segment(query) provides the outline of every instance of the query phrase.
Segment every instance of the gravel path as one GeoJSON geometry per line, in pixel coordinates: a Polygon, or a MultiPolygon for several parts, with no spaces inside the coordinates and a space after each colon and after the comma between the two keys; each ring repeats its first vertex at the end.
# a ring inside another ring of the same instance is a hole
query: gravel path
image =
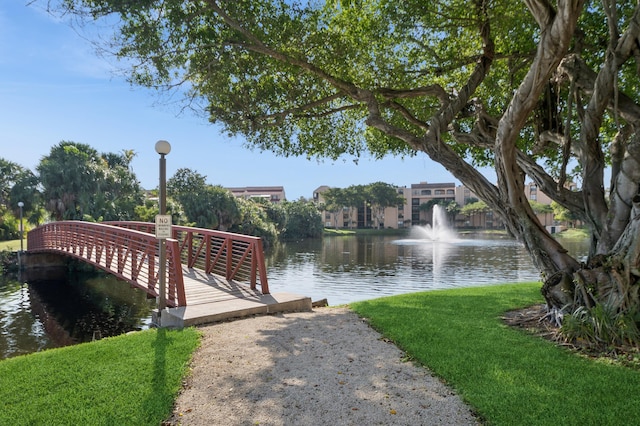
{"type": "Polygon", "coordinates": [[[442,383],[425,369],[402,361],[403,353],[394,345],[387,342],[354,313],[346,308],[320,308],[312,312],[292,313],[255,317],[201,327],[203,338],[201,346],[194,355],[191,375],[177,400],[174,415],[166,424],[171,425],[429,425],[478,425],[477,421],[468,407],[442,383]]]}

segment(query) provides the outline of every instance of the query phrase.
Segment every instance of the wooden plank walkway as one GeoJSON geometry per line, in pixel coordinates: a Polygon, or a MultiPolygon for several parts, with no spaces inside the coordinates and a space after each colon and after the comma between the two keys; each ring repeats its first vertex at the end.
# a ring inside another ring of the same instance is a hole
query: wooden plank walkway
{"type": "Polygon", "coordinates": [[[311,311],[312,303],[309,297],[288,293],[263,294],[258,290],[252,290],[248,284],[239,283],[214,274],[207,274],[203,271],[195,268],[188,268],[182,265],[185,288],[187,306],[166,309],[162,314],[161,325],[169,327],[180,327],[204,324],[253,315],[291,311],[311,311]]]}

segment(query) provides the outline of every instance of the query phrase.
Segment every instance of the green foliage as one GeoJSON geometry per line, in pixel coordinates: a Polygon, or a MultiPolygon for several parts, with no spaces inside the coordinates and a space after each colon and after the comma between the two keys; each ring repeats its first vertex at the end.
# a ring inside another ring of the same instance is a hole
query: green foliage
{"type": "MultiPolygon", "coordinates": [[[[155,222],[155,216],[159,214],[159,207],[157,199],[151,199],[147,198],[142,205],[137,206],[134,208],[135,220],[146,222],[155,222]]],[[[188,225],[189,223],[183,210],[181,204],[169,197],[167,199],[166,213],[172,215],[172,223],[178,225],[188,225]]]]}
{"type": "Polygon", "coordinates": [[[312,202],[302,200],[298,200],[293,202],[284,202],[284,208],[286,209],[288,218],[287,222],[287,226],[281,236],[283,240],[296,240],[308,238],[317,238],[322,236],[323,230],[323,226],[322,217],[316,205],[312,202]]]}
{"type": "Polygon", "coordinates": [[[206,176],[187,168],[181,168],[167,181],[167,188],[169,195],[179,201],[189,222],[193,223],[198,227],[226,231],[240,224],[243,220],[240,204],[233,194],[219,185],[215,186],[206,183],[206,176]]]}
{"type": "Polygon", "coordinates": [[[529,200],[529,202],[535,214],[546,213],[552,213],[553,211],[552,207],[549,205],[538,202],[534,200],[529,200]]]}
{"type": "Polygon", "coordinates": [[[427,367],[454,389],[478,414],[483,423],[496,425],[625,424],[640,415],[640,401],[633,397],[640,384],[640,371],[596,361],[572,353],[542,338],[505,325],[501,319],[507,311],[542,303],[538,282],[506,285],[423,292],[354,303],[350,305],[357,313],[368,319],[371,325],[406,352],[408,357],[427,367]]]}
{"type": "MultiPolygon", "coordinates": [[[[243,134],[253,145],[285,155],[337,158],[341,156],[357,157],[368,150],[377,158],[390,154],[413,155],[417,150],[389,134],[365,126],[367,102],[349,95],[355,86],[372,91],[381,99],[378,105],[391,125],[418,135],[423,131],[416,121],[425,121],[442,107],[436,96],[410,96],[393,98],[387,88],[421,88],[438,86],[449,89],[463,86],[482,49],[482,40],[477,36],[481,18],[477,9],[462,1],[406,2],[370,1],[347,7],[292,1],[243,1],[218,3],[169,1],[162,4],[114,1],[65,0],[65,4],[76,14],[85,13],[93,18],[114,14],[119,16],[119,31],[114,36],[114,45],[119,46],[118,56],[135,59],[129,74],[131,82],[150,87],[170,87],[181,81],[188,82],[190,94],[206,102],[210,121],[221,123],[229,134],[243,134]],[[407,120],[403,110],[417,119],[407,120]]],[[[502,107],[513,88],[517,87],[514,68],[522,71],[534,46],[535,23],[522,4],[515,8],[507,0],[491,3],[491,21],[503,62],[482,93],[491,93],[489,109],[502,107]]]]}
{"type": "Polygon", "coordinates": [[[258,199],[253,201],[258,204],[259,204],[266,214],[266,217],[269,222],[273,224],[278,235],[279,235],[286,229],[288,218],[288,214],[287,210],[283,204],[279,203],[275,203],[265,200],[258,199]]]}
{"type": "Polygon", "coordinates": [[[39,207],[41,200],[41,195],[38,187],[39,181],[37,177],[29,170],[15,163],[0,158],[0,216],[6,212],[12,212],[15,217],[19,216],[20,209],[18,205],[19,201],[23,203],[23,214],[26,219],[34,223],[39,223],[42,218],[42,213],[39,207]]]}
{"type": "MultiPolygon", "coordinates": [[[[375,182],[367,185],[352,185],[346,188],[329,188],[321,194],[324,200],[323,210],[334,213],[335,220],[338,220],[338,213],[345,208],[352,209],[357,209],[366,205],[372,209],[378,226],[383,223],[383,219],[384,208],[389,207],[403,205],[406,201],[403,196],[399,194],[396,186],[382,182],[375,182]]],[[[334,225],[338,228],[338,223],[334,225]]]]}
{"type": "Polygon", "coordinates": [[[17,254],[16,252],[20,249],[19,240],[16,245],[14,240],[9,244],[5,242],[0,243],[0,276],[10,273],[17,272],[18,268],[17,254]]]}
{"type": "Polygon", "coordinates": [[[636,310],[626,311],[618,309],[605,303],[598,303],[591,307],[580,306],[571,313],[563,317],[561,329],[561,334],[570,341],[596,348],[613,346],[630,345],[636,346],[640,345],[640,331],[638,326],[640,322],[640,316],[636,310]]]}
{"type": "Polygon", "coordinates": [[[272,246],[275,242],[278,236],[277,230],[275,224],[269,220],[265,206],[261,203],[250,200],[239,199],[234,197],[239,213],[241,220],[233,225],[228,231],[235,232],[247,235],[257,236],[262,238],[265,248],[272,246]]]}
{"type": "Polygon", "coordinates": [[[20,238],[20,223],[18,219],[11,213],[5,210],[4,214],[0,214],[0,241],[14,240],[20,238]]]}
{"type": "Polygon", "coordinates": [[[237,198],[229,191],[218,185],[206,184],[206,176],[187,168],[181,168],[168,181],[168,192],[181,203],[188,219],[199,227],[234,232],[261,237],[266,248],[273,245],[278,238],[289,239],[312,238],[320,236],[322,231],[321,216],[314,204],[303,201],[275,203],[260,199],[254,200],[237,198]]]}
{"type": "Polygon", "coordinates": [[[100,340],[95,342],[41,352],[0,361],[0,404],[3,421],[16,425],[81,425],[115,424],[160,425],[171,413],[173,404],[188,370],[188,365],[192,353],[198,345],[199,334],[194,328],[175,331],[156,329],[100,340]]]}
{"type": "Polygon", "coordinates": [[[338,223],[339,219],[339,212],[343,210],[346,207],[352,208],[354,204],[361,202],[361,200],[355,200],[351,199],[352,193],[341,188],[333,187],[335,188],[329,188],[321,194],[324,200],[322,210],[334,213],[334,227],[338,228],[342,226],[342,224],[338,223]]]}
{"type": "Polygon", "coordinates": [[[554,214],[554,219],[561,222],[573,223],[579,219],[575,213],[573,213],[568,209],[562,206],[558,202],[552,201],[550,206],[554,214]]]}
{"type": "Polygon", "coordinates": [[[139,183],[129,166],[132,157],[126,152],[122,154],[100,154],[88,145],[74,142],[64,141],[52,148],[50,154],[42,158],[37,167],[42,188],[45,207],[55,220],[66,220],[70,219],[83,220],[90,218],[94,220],[129,220],[135,217],[134,208],[143,203],[143,193],[139,183]]]}
{"type": "Polygon", "coordinates": [[[478,201],[474,203],[467,204],[461,208],[460,213],[464,215],[471,215],[478,214],[490,211],[489,207],[487,205],[484,201],[478,201]]]}
{"type": "Polygon", "coordinates": [[[383,214],[386,207],[390,207],[402,205],[406,202],[402,194],[399,194],[396,186],[381,182],[375,182],[365,186],[365,191],[367,202],[374,212],[374,215],[378,228],[383,224],[384,220],[383,214]]]}

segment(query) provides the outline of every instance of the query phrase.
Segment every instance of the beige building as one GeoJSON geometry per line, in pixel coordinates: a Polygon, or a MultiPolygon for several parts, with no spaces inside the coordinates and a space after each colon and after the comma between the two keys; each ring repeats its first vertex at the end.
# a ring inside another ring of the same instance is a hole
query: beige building
{"type": "MultiPolygon", "coordinates": [[[[380,218],[380,226],[386,228],[400,228],[409,227],[413,224],[426,224],[431,222],[431,211],[419,207],[432,200],[439,201],[456,201],[456,187],[454,183],[432,183],[423,182],[418,184],[412,184],[410,188],[404,187],[397,187],[398,194],[406,200],[404,204],[385,208],[383,214],[380,218]]],[[[357,208],[350,208],[346,207],[340,212],[323,211],[323,221],[326,227],[349,228],[363,228],[379,226],[370,206],[364,206],[357,208]]],[[[322,186],[313,191],[313,200],[317,203],[324,203],[322,193],[327,190],[329,186],[322,186]]]]}
{"type": "MultiPolygon", "coordinates": [[[[423,182],[407,187],[398,187],[397,191],[407,201],[402,205],[385,208],[379,224],[385,228],[407,228],[414,225],[433,224],[431,205],[436,202],[455,202],[460,209],[471,201],[477,200],[477,196],[467,188],[461,185],[457,186],[453,183],[432,183],[423,182]]],[[[370,208],[364,205],[358,208],[344,208],[338,212],[323,211],[323,220],[325,227],[349,228],[364,228],[378,226],[370,208]]],[[[459,213],[454,216],[449,217],[450,225],[455,228],[498,229],[503,229],[504,225],[499,216],[491,211],[487,211],[466,216],[459,213]]],[[[530,183],[525,186],[525,194],[528,199],[548,206],[552,201],[548,196],[538,189],[535,184],[530,183]]],[[[554,220],[552,212],[544,212],[537,215],[542,225],[552,232],[556,232],[562,228],[554,220]]],[[[330,188],[326,186],[320,186],[313,193],[313,201],[317,203],[324,203],[322,193],[330,188]]]]}
{"type": "Polygon", "coordinates": [[[286,200],[284,187],[280,186],[269,186],[265,187],[255,186],[250,187],[235,187],[225,188],[228,190],[235,196],[239,198],[249,199],[260,198],[276,203],[286,200]]]}

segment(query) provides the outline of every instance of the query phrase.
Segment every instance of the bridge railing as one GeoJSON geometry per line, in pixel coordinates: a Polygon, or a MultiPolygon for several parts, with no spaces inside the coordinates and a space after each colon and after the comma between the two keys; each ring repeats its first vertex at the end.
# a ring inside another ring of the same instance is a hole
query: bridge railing
{"type": "MultiPolygon", "coordinates": [[[[172,228],[173,238],[179,242],[181,261],[190,268],[196,268],[225,277],[228,280],[233,280],[249,282],[251,288],[255,290],[259,284],[262,294],[269,294],[265,260],[262,240],[258,237],[207,229],[173,225],[172,228]]],[[[155,223],[126,221],[128,222],[104,222],[110,225],[119,226],[151,234],[155,234],[155,223]]]]}
{"type": "MultiPolygon", "coordinates": [[[[28,252],[63,252],[70,256],[81,259],[113,274],[155,297],[159,296],[159,272],[158,241],[154,235],[130,229],[105,224],[77,221],[61,221],[39,226],[28,233],[28,252]]],[[[168,272],[166,283],[166,302],[169,307],[186,306],[186,301],[181,263],[179,242],[174,239],[167,239],[167,262],[165,267],[168,272]]]]}

